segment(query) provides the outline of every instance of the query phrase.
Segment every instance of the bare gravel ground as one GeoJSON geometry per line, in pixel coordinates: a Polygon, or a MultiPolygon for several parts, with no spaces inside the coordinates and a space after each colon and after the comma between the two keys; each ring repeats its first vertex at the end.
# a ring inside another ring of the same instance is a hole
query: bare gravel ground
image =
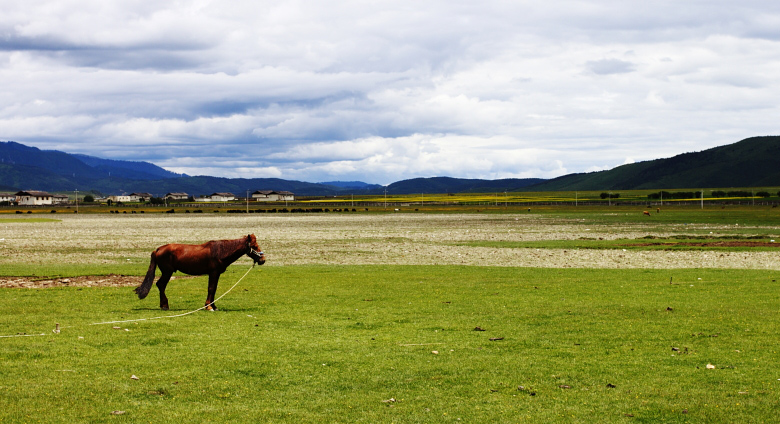
{"type": "MultiPolygon", "coordinates": [[[[113,274],[102,276],[82,276],[66,278],[50,278],[34,279],[26,277],[0,277],[0,287],[9,288],[37,288],[60,287],[66,286],[73,287],[134,287],[140,284],[141,278],[137,276],[130,276],[113,274]]],[[[173,276],[171,280],[186,278],[195,278],[190,276],[183,276],[173,276]]]]}
{"type": "MultiPolygon", "coordinates": [[[[718,228],[704,225],[669,226],[660,233],[654,224],[638,224],[619,226],[588,226],[576,220],[562,220],[543,215],[521,214],[516,215],[391,213],[387,214],[331,214],[216,215],[174,214],[118,215],[58,215],[59,222],[3,222],[0,217],[0,264],[23,264],[62,263],[85,264],[139,263],[139,273],[145,271],[149,255],[156,247],[168,243],[200,243],[214,239],[234,239],[250,233],[255,233],[268,259],[266,266],[313,264],[436,264],[568,268],[701,268],[780,269],[780,255],[773,252],[672,251],[627,251],[621,250],[500,248],[456,246],[459,242],[494,241],[574,240],[582,237],[611,239],[677,235],[705,229],[718,236],[718,228]]],[[[0,277],[0,286],[8,286],[7,278],[0,277]]],[[[251,263],[246,257],[239,262],[251,263]]]]}

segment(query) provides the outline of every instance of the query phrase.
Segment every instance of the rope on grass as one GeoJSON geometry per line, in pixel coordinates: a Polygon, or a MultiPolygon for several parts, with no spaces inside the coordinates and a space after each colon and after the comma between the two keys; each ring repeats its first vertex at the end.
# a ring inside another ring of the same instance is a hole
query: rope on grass
{"type": "MultiPolygon", "coordinates": [[[[156,320],[166,318],[174,318],[181,317],[192,314],[204,309],[209,305],[204,305],[204,306],[194,310],[180,314],[160,316],[156,317],[114,321],[98,322],[87,324],[88,326],[98,325],[145,321],[156,320]]],[[[214,304],[233,290],[248,274],[254,268],[255,264],[253,263],[251,267],[247,271],[234,285],[210,304],[214,304]]],[[[43,333],[39,334],[27,334],[5,335],[0,335],[0,338],[31,337],[46,336],[48,333],[43,333]]],[[[57,334],[60,332],[60,328],[77,328],[77,326],[60,327],[60,323],[56,323],[53,333],[57,334]]]]}

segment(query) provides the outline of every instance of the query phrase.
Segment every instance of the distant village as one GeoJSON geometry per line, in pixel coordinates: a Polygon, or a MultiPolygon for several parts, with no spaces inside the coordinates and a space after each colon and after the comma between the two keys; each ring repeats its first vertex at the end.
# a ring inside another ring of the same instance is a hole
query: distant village
{"type": "MultiPolygon", "coordinates": [[[[69,195],[60,194],[52,194],[44,191],[28,190],[14,193],[0,193],[0,203],[5,203],[23,206],[65,205],[70,203],[69,195]]],[[[195,197],[183,192],[166,193],[162,199],[168,202],[229,202],[239,200],[248,200],[245,198],[238,198],[234,194],[227,192],[214,193],[195,197]]],[[[156,197],[149,193],[132,193],[125,195],[116,195],[94,198],[94,202],[101,203],[140,203],[149,202],[156,197]]],[[[249,201],[264,202],[295,201],[295,195],[290,191],[258,190],[251,194],[249,201]]]]}

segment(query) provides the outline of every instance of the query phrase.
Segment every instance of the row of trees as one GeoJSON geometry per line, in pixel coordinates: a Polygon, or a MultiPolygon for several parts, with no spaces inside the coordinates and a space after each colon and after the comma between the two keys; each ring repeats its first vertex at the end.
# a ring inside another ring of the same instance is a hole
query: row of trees
{"type": "Polygon", "coordinates": [[[663,199],[681,199],[700,198],[702,194],[702,191],[690,192],[674,192],[660,191],[662,192],[648,194],[647,197],[652,200],[663,199]]]}
{"type": "MultiPolygon", "coordinates": [[[[764,191],[760,191],[755,193],[746,191],[713,191],[712,194],[713,197],[751,197],[755,196],[764,198],[771,197],[771,193],[764,191]]],[[[777,192],[778,196],[780,196],[780,192],[777,192]]]]}
{"type": "MultiPolygon", "coordinates": [[[[702,194],[702,191],[688,192],[676,192],[660,191],[662,192],[648,194],[647,197],[652,200],[665,199],[684,199],[701,198],[702,194]]],[[[741,191],[737,190],[731,191],[723,191],[720,190],[716,191],[712,191],[711,196],[716,198],[733,197],[758,197],[767,198],[772,196],[772,194],[766,191],[753,192],[749,191],[741,191]]],[[[780,191],[776,194],[780,197],[780,191]]],[[[602,192],[602,199],[604,197],[602,192]]]]}

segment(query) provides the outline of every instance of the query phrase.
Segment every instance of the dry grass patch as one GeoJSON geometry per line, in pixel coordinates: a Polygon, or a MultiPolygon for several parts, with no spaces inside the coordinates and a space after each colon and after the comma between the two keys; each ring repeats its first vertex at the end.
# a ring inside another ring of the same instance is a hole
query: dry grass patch
{"type": "MultiPolygon", "coordinates": [[[[55,263],[78,264],[96,266],[135,265],[140,275],[145,271],[150,252],[166,243],[199,243],[216,239],[231,239],[253,232],[269,258],[266,266],[321,264],[340,265],[453,265],[570,268],[724,268],[780,269],[780,259],[772,252],[641,251],[534,248],[479,247],[458,245],[471,242],[521,242],[555,240],[575,240],[585,237],[604,240],[637,239],[650,235],[660,237],[708,232],[718,235],[734,229],[706,224],[669,224],[660,226],[657,222],[644,221],[609,224],[547,214],[387,214],[321,214],[183,215],[63,215],[60,222],[16,223],[0,223],[4,236],[0,243],[0,274],[4,264],[25,264],[31,267],[55,263]]],[[[245,258],[238,263],[250,262],[245,258]]]]}

